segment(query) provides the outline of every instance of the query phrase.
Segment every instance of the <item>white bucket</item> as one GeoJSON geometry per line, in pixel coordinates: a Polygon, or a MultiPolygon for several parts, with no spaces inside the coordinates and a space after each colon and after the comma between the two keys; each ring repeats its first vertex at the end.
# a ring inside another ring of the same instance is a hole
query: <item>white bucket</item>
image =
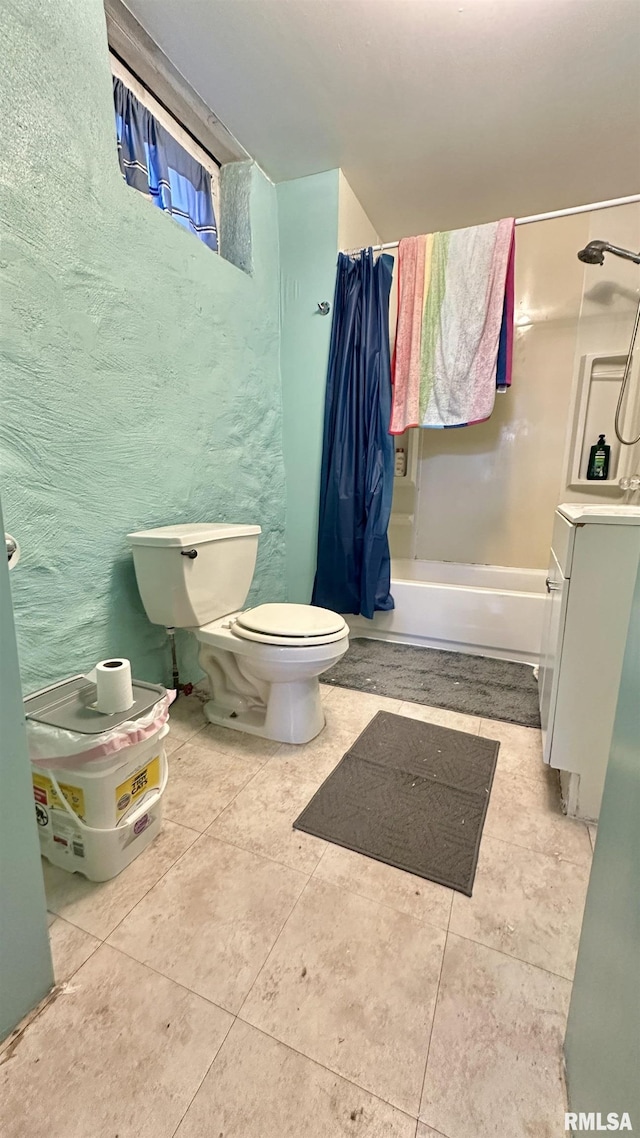
{"type": "Polygon", "coordinates": [[[162,817],[162,799],[168,776],[168,767],[164,744],[169,728],[165,723],[152,737],[102,759],[83,764],[71,756],[68,767],[46,768],[41,761],[31,765],[41,852],[50,862],[71,872],[80,872],[91,881],[105,881],[115,876],[147,847],[160,830],[162,817]]]}

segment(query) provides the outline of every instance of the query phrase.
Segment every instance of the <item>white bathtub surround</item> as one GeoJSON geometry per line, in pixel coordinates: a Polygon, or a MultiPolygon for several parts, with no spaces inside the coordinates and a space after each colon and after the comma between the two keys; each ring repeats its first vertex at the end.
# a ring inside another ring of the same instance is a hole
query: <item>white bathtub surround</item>
{"type": "Polygon", "coordinates": [[[461,652],[535,664],[539,662],[545,591],[545,572],[541,570],[406,559],[393,559],[391,589],[396,608],[390,612],[376,613],[373,620],[352,616],[347,617],[352,635],[461,652]]]}

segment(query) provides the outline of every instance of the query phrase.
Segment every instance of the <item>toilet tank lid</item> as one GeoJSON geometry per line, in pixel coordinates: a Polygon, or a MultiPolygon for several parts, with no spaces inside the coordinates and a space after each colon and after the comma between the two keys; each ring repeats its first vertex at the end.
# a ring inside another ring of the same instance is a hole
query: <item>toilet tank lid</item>
{"type": "Polygon", "coordinates": [[[183,547],[209,543],[217,540],[237,538],[261,533],[261,527],[257,525],[250,525],[219,523],[183,523],[127,534],[128,541],[133,546],[166,546],[183,547]]]}

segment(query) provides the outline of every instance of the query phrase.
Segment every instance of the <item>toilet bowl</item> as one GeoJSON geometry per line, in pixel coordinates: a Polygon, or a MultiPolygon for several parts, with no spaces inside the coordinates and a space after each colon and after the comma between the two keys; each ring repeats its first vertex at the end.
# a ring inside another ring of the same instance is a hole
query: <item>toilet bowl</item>
{"type": "Polygon", "coordinates": [[[267,605],[215,621],[197,629],[195,634],[200,643],[199,663],[209,678],[213,697],[205,706],[205,713],[211,722],[262,735],[272,739],[293,743],[304,743],[317,735],[324,725],[318,677],[344,655],[348,646],[348,628],[340,616],[312,606],[292,605],[267,605]],[[323,613],[332,618],[333,631],[314,635],[304,631],[306,623],[323,613]],[[264,622],[272,618],[282,627],[283,632],[264,631],[264,622]]]}
{"type": "Polygon", "coordinates": [[[318,677],[340,659],[348,648],[348,627],[341,615],[313,606],[293,604],[264,604],[244,611],[240,608],[247,596],[253,576],[260,528],[252,525],[200,524],[162,527],[129,535],[139,589],[149,619],[170,628],[181,627],[193,632],[200,644],[199,662],[209,681],[211,698],[204,706],[209,722],[283,742],[302,744],[315,737],[325,726],[318,677]]]}

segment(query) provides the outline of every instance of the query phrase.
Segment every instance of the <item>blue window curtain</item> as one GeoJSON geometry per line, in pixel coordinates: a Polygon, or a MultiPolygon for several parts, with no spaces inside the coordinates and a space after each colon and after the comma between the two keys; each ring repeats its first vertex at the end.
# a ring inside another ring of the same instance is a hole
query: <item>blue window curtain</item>
{"type": "Polygon", "coordinates": [[[375,262],[371,248],[355,258],[340,254],[338,260],[326,393],[320,496],[317,566],[312,603],[343,613],[361,614],[371,618],[376,610],[388,611],[395,606],[390,591],[390,558],[387,532],[390,519],[394,468],[394,443],[389,431],[391,411],[391,390],[389,336],[389,304],[393,259],[385,254],[375,262]]]}
{"type": "Polygon", "coordinates": [[[210,173],[176,141],[118,78],[114,77],[113,82],[118,155],[122,173],[128,185],[150,196],[154,204],[171,215],[175,220],[188,229],[214,251],[218,251],[218,238],[211,191],[210,173]]]}

